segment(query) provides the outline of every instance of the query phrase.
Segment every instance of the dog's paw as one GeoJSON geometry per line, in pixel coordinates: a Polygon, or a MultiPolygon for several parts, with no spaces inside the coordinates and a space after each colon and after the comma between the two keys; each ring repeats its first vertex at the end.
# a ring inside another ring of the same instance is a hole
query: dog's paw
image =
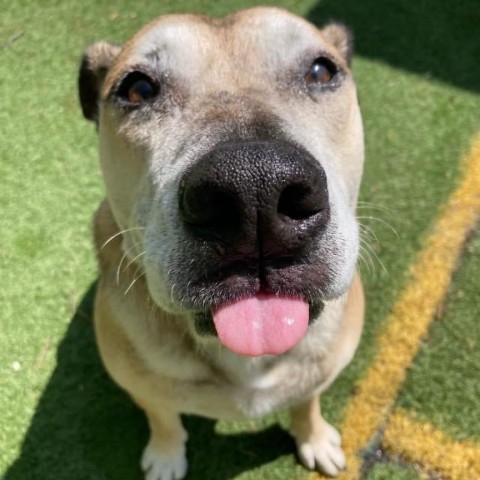
{"type": "Polygon", "coordinates": [[[330,476],[335,477],[344,469],[346,464],[345,455],[341,447],[341,437],[337,430],[325,421],[321,432],[307,439],[296,438],[299,458],[305,467],[311,470],[318,470],[330,476]]]}
{"type": "Polygon", "coordinates": [[[185,453],[185,444],[181,443],[175,450],[168,453],[157,452],[152,448],[150,444],[144,450],[141,461],[141,467],[145,474],[145,480],[178,480],[183,479],[186,474],[188,465],[185,453]]]}

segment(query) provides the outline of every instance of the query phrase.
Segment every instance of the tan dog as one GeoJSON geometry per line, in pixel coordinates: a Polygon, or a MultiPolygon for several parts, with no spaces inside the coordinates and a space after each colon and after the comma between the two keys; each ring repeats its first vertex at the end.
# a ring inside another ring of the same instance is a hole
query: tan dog
{"type": "Polygon", "coordinates": [[[356,268],[359,239],[355,211],[363,161],[363,133],[354,82],[349,69],[350,41],[346,28],[332,23],[320,31],[304,20],[278,9],[256,8],[215,20],[193,15],[163,16],[143,28],[123,48],[105,43],[94,44],[86,50],[79,77],[80,97],[84,115],[98,125],[100,157],[108,195],[95,217],[95,234],[101,270],[95,308],[95,325],[102,358],[110,374],[146,412],[152,433],[141,462],[147,480],[181,479],[186,473],[185,443],[187,436],[179,419],[182,413],[225,419],[254,418],[282,408],[291,408],[291,428],[302,464],[333,476],[346,466],[338,432],[320,416],[319,397],[351,359],[359,340],[363,318],[363,292],[356,268]]]}

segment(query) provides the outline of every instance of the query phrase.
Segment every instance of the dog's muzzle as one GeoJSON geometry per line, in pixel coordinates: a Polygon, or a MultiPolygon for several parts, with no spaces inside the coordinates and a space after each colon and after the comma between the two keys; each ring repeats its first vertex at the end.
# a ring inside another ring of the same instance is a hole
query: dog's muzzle
{"type": "Polygon", "coordinates": [[[260,290],[214,307],[209,314],[197,316],[198,323],[205,325],[211,317],[221,342],[235,352],[246,355],[280,354],[290,349],[304,336],[311,317],[311,308],[304,294],[284,295],[269,286],[268,270],[285,262],[291,262],[310,246],[328,222],[330,211],[326,175],[320,164],[304,149],[289,143],[277,141],[256,141],[220,145],[202,157],[185,172],[180,181],[179,208],[187,231],[195,240],[210,245],[218,254],[218,271],[230,265],[254,265],[259,273],[260,290]]]}

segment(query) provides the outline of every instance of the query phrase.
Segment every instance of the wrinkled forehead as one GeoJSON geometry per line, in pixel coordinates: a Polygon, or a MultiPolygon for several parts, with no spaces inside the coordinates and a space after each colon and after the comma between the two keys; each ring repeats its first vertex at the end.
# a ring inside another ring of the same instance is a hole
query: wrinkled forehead
{"type": "Polygon", "coordinates": [[[213,74],[230,69],[251,74],[263,69],[274,70],[281,66],[292,64],[302,55],[312,55],[327,52],[342,61],[335,50],[325,42],[319,30],[304,20],[279,9],[256,8],[231,15],[222,19],[210,19],[205,17],[190,15],[177,15],[161,17],[144,27],[124,46],[107,79],[106,90],[127,70],[143,64],[156,65],[163,70],[172,71],[177,75],[183,73],[191,80],[202,74],[203,80],[207,73],[213,74]]]}

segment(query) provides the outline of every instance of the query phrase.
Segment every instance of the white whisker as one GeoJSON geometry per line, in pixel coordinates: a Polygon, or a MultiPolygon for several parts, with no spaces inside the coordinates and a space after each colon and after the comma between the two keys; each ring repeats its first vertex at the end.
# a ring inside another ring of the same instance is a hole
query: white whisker
{"type": "Polygon", "coordinates": [[[140,266],[136,271],[134,275],[134,277],[135,277],[126,290],[125,289],[124,295],[127,295],[128,293],[133,287],[138,280],[143,276],[144,276],[145,272],[142,271],[137,277],[137,274],[140,269],[140,266]]]}
{"type": "MultiPolygon", "coordinates": [[[[116,280],[118,286],[120,283],[120,275],[123,263],[128,255],[129,252],[134,249],[138,247],[138,243],[135,243],[126,250],[125,251],[122,256],[117,267],[116,276],[116,280]]],[[[127,264],[127,267],[122,271],[125,271],[128,266],[127,264]]]]}
{"type": "Polygon", "coordinates": [[[388,271],[376,252],[375,251],[367,242],[363,241],[362,243],[362,247],[364,252],[368,253],[369,257],[372,259],[372,264],[375,265],[375,261],[374,263],[373,260],[374,260],[378,263],[385,274],[388,275],[388,271]]]}
{"type": "Polygon", "coordinates": [[[380,223],[381,223],[387,227],[394,233],[397,238],[399,238],[398,232],[396,231],[394,227],[384,220],[380,218],[372,216],[357,216],[356,218],[359,220],[364,220],[366,219],[376,221],[380,223]]]}
{"type": "Polygon", "coordinates": [[[176,282],[173,282],[172,287],[171,285],[170,295],[171,301],[174,302],[174,291],[176,286],[176,282]]]}
{"type": "Polygon", "coordinates": [[[361,209],[368,210],[368,209],[380,211],[389,215],[393,215],[393,210],[389,208],[382,206],[376,205],[372,203],[363,201],[359,201],[357,204],[357,209],[361,209]]]}
{"type": "MultiPolygon", "coordinates": [[[[374,230],[370,225],[366,225],[362,220],[372,220],[384,225],[395,234],[398,239],[398,234],[394,227],[384,220],[375,216],[369,216],[356,216],[358,223],[359,221],[360,239],[360,246],[359,257],[364,263],[369,275],[376,277],[377,269],[375,268],[377,263],[383,272],[388,275],[388,271],[377,253],[377,252],[380,247],[380,242],[374,230]]],[[[378,210],[382,210],[379,206],[378,210]]]]}
{"type": "Polygon", "coordinates": [[[370,249],[370,252],[377,261],[381,267],[384,273],[387,275],[389,274],[387,269],[384,264],[379,257],[376,252],[372,249],[370,249]]]}
{"type": "Polygon", "coordinates": [[[149,318],[148,320],[151,325],[154,322],[157,310],[158,310],[158,306],[155,301],[153,304],[153,307],[150,308],[149,318]]]}
{"type": "Polygon", "coordinates": [[[137,255],[124,267],[123,271],[125,271],[139,258],[147,253],[147,251],[145,250],[137,255]]]}
{"type": "Polygon", "coordinates": [[[379,245],[379,241],[374,231],[371,227],[368,226],[363,224],[359,224],[361,233],[362,236],[363,234],[364,239],[373,240],[378,247],[379,245]]]}
{"type": "Polygon", "coordinates": [[[366,259],[363,253],[365,253],[371,262],[371,258],[370,257],[363,247],[361,245],[360,250],[360,251],[358,254],[359,259],[362,261],[365,266],[365,267],[367,270],[368,275],[370,276],[372,275],[371,264],[366,259]]]}
{"type": "Polygon", "coordinates": [[[119,236],[130,231],[137,230],[143,230],[146,228],[144,227],[133,227],[131,228],[122,230],[116,233],[107,239],[101,247],[100,249],[102,249],[106,247],[109,243],[119,236]]]}

